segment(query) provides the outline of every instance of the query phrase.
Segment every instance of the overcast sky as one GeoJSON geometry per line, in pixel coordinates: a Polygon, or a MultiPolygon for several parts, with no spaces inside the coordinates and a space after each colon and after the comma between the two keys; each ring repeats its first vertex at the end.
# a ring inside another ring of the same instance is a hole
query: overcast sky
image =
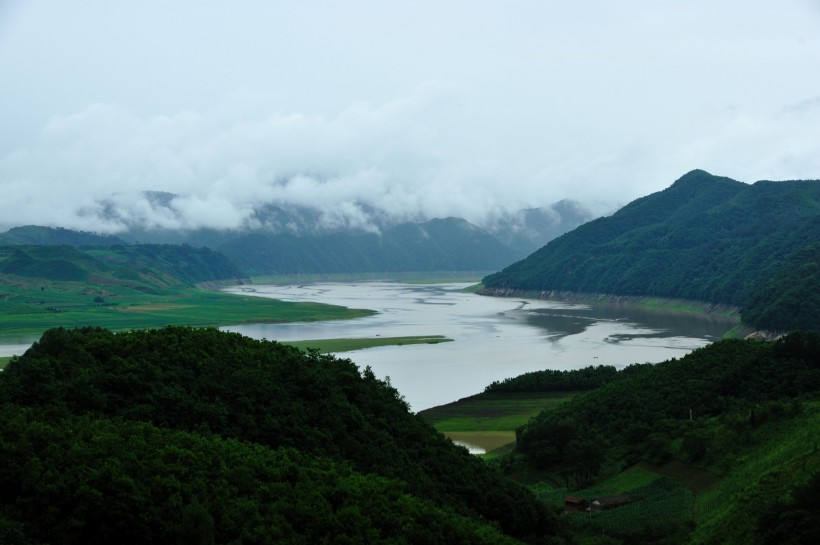
{"type": "Polygon", "coordinates": [[[480,223],[505,210],[548,205],[567,197],[607,208],[665,188],[689,170],[700,168],[742,181],[820,178],[820,0],[557,1],[432,1],[351,0],[339,1],[81,1],[0,0],[0,227],[39,224],[115,233],[129,223],[155,227],[242,227],[259,202],[287,202],[316,206],[347,223],[364,222],[363,205],[408,219],[455,215],[480,223]],[[174,213],[155,207],[141,195],[143,190],[172,192],[174,213]]]}

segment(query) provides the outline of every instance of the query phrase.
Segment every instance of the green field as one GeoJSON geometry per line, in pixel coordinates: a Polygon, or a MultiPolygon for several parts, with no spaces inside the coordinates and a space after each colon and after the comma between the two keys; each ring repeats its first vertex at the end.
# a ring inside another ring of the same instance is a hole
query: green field
{"type": "Polygon", "coordinates": [[[118,330],[160,327],[167,325],[220,326],[248,323],[267,323],[355,318],[373,314],[374,311],[314,303],[293,303],[264,298],[230,294],[193,287],[180,287],[150,290],[143,287],[131,288],[124,285],[91,284],[83,282],[51,282],[47,281],[11,282],[0,283],[0,342],[22,342],[38,338],[47,329],[60,326],[65,327],[95,326],[118,330]]]}
{"type": "Polygon", "coordinates": [[[317,350],[321,353],[331,353],[344,352],[369,348],[385,346],[397,346],[415,344],[436,344],[453,340],[440,335],[425,336],[388,337],[324,339],[297,341],[289,341],[283,343],[305,350],[317,350]]]}
{"type": "Polygon", "coordinates": [[[577,392],[540,392],[538,393],[482,393],[447,404],[424,410],[419,413],[441,432],[490,431],[514,431],[517,427],[526,423],[529,418],[542,411],[556,406],[572,398],[577,392]]]}
{"type": "Polygon", "coordinates": [[[8,364],[11,359],[11,357],[4,357],[0,356],[0,369],[3,369],[8,364]]]}
{"type": "Polygon", "coordinates": [[[482,393],[447,404],[424,410],[419,413],[439,431],[456,441],[462,441],[485,449],[490,457],[509,450],[508,446],[515,442],[515,429],[543,410],[554,407],[572,398],[577,392],[549,392],[545,393],[482,393]]]}

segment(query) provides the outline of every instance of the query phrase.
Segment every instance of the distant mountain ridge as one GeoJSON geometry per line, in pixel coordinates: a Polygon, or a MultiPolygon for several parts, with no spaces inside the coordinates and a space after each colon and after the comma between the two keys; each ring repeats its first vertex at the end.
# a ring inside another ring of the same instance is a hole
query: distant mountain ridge
{"type": "Polygon", "coordinates": [[[187,243],[196,246],[205,246],[224,253],[253,275],[320,273],[357,273],[411,271],[486,271],[497,270],[528,255],[554,238],[593,218],[594,214],[578,202],[566,199],[547,207],[527,209],[499,216],[480,227],[457,217],[437,218],[425,221],[397,223],[373,210],[363,208],[368,227],[356,227],[344,223],[336,224],[317,210],[308,207],[261,205],[254,211],[252,224],[256,227],[239,230],[200,229],[191,231],[156,231],[134,230],[122,235],[124,239],[135,242],[187,243]]]}
{"type": "Polygon", "coordinates": [[[491,235],[462,219],[446,217],[418,224],[403,224],[386,230],[380,234],[364,232],[339,232],[308,236],[262,232],[243,233],[215,248],[229,257],[252,275],[273,274],[426,271],[480,271],[497,270],[517,259],[519,255],[491,235]]]}
{"type": "MultiPolygon", "coordinates": [[[[183,244],[209,248],[225,255],[248,275],[415,272],[442,271],[468,271],[483,272],[497,270],[524,257],[556,236],[592,218],[592,213],[574,201],[564,200],[548,208],[529,209],[499,217],[488,228],[481,228],[460,218],[448,217],[419,222],[392,224],[386,219],[372,216],[378,229],[369,229],[328,226],[314,209],[294,207],[260,206],[253,221],[261,227],[239,231],[233,230],[199,229],[185,231],[165,230],[133,230],[116,237],[38,226],[19,227],[0,234],[0,245],[45,245],[104,246],[137,244],[183,244]]],[[[158,206],[169,207],[173,194],[152,195],[158,206]]]]}
{"type": "Polygon", "coordinates": [[[104,235],[61,228],[29,225],[13,228],[0,234],[0,245],[59,245],[82,246],[109,246],[127,244],[121,239],[112,235],[104,235]]]}
{"type": "Polygon", "coordinates": [[[668,297],[730,304],[743,307],[745,319],[768,314],[769,318],[751,325],[779,330],[820,329],[820,276],[817,263],[817,243],[820,239],[820,181],[761,181],[751,185],[695,169],[664,190],[633,201],[611,216],[594,220],[552,241],[530,256],[482,280],[487,290],[569,291],[581,293],[668,297]],[[803,266],[801,289],[796,290],[777,284],[779,278],[789,278],[788,269],[803,266]],[[765,290],[775,293],[790,292],[776,301],[757,296],[765,290]],[[801,319],[791,319],[798,314],[789,309],[800,305],[803,310],[801,319]]]}

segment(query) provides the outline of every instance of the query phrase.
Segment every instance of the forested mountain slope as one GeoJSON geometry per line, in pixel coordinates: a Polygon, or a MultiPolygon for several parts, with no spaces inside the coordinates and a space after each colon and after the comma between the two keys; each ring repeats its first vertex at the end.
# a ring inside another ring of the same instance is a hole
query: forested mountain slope
{"type": "Polygon", "coordinates": [[[619,533],[620,540],[605,543],[685,543],[744,544],[815,543],[820,533],[820,452],[817,447],[820,436],[820,333],[792,333],[774,342],[729,339],[698,349],[684,357],[655,364],[633,365],[620,371],[604,368],[564,372],[542,371],[491,385],[487,391],[524,392],[557,390],[570,383],[582,389],[589,378],[603,384],[533,418],[517,432],[517,448],[512,462],[536,468],[570,490],[581,490],[638,463],[658,468],[670,462],[690,468],[677,473],[677,479],[694,491],[678,508],[664,507],[640,496],[647,490],[637,490],[631,494],[637,510],[655,512],[655,519],[644,520],[645,527],[625,527],[619,533]],[[687,482],[699,472],[710,481],[708,488],[687,482]],[[685,529],[673,538],[669,533],[676,517],[685,529]],[[794,505],[793,497],[814,497],[808,504],[794,505]]]}
{"type": "Polygon", "coordinates": [[[820,316],[820,242],[798,251],[790,257],[779,271],[753,295],[744,307],[743,318],[746,322],[767,330],[784,330],[784,324],[792,324],[791,329],[818,329],[818,316],[820,316]]]}
{"type": "Polygon", "coordinates": [[[414,271],[480,271],[497,270],[519,258],[519,254],[485,231],[460,218],[434,219],[420,224],[408,223],[389,228],[380,233],[345,231],[306,235],[257,231],[236,235],[214,248],[223,253],[252,275],[316,273],[348,273],[414,271]]]}
{"type": "Polygon", "coordinates": [[[820,275],[816,274],[816,244],[820,239],[820,181],[759,182],[750,185],[697,170],[685,175],[667,189],[632,202],[611,216],[594,220],[552,241],[529,257],[485,278],[483,284],[492,293],[509,289],[533,291],[568,291],[580,293],[670,297],[736,305],[745,309],[744,320],[751,324],[762,315],[779,317],[759,322],[775,330],[820,329],[820,314],[812,311],[810,316],[795,320],[786,309],[820,293],[820,275]],[[804,267],[799,291],[793,290],[775,301],[781,307],[766,310],[775,300],[760,295],[764,289],[778,291],[777,278],[789,278],[794,267],[804,267]]]}
{"type": "Polygon", "coordinates": [[[22,356],[13,360],[0,375],[0,451],[0,532],[17,532],[21,543],[87,543],[109,541],[128,543],[210,542],[221,543],[508,543],[514,538],[540,542],[559,531],[559,521],[532,494],[455,445],[410,411],[397,392],[366,369],[363,373],[351,362],[214,329],[171,328],[114,334],[103,329],[50,330],[22,356]]]}

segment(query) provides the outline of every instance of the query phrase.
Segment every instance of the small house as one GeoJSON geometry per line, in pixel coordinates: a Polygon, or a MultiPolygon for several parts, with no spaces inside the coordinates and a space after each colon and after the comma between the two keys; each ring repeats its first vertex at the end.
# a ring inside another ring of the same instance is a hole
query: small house
{"type": "Polygon", "coordinates": [[[631,502],[631,497],[627,494],[620,494],[618,495],[610,496],[598,498],[592,501],[589,506],[589,510],[595,511],[609,509],[619,507],[627,504],[631,502]]]}

